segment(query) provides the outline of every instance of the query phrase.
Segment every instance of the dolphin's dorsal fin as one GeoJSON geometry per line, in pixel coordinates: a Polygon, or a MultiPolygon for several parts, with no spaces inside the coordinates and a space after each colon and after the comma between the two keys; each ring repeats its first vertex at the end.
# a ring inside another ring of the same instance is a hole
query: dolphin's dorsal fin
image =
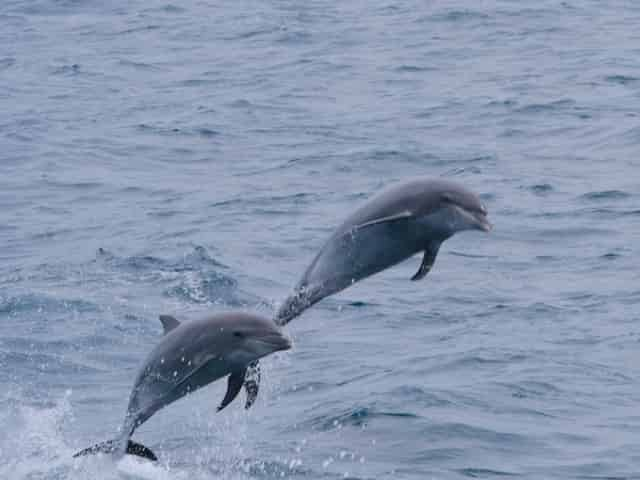
{"type": "Polygon", "coordinates": [[[373,219],[364,223],[360,224],[355,227],[356,230],[367,227],[373,225],[409,218],[413,216],[412,212],[406,210],[396,214],[384,217],[373,219]]]}
{"type": "Polygon", "coordinates": [[[436,241],[430,243],[424,251],[424,255],[420,266],[417,272],[411,278],[412,281],[416,281],[421,279],[425,277],[429,272],[433,266],[439,249],[442,242],[434,242],[436,241]]]}
{"type": "Polygon", "coordinates": [[[159,318],[163,326],[164,330],[164,334],[168,333],[172,330],[180,325],[180,322],[174,317],[170,315],[160,315],[159,318]]]}
{"type": "Polygon", "coordinates": [[[245,378],[246,372],[246,368],[241,370],[233,372],[229,375],[228,380],[228,384],[226,393],[221,403],[217,409],[217,411],[221,411],[223,409],[233,401],[240,391],[243,385],[245,378]]]}

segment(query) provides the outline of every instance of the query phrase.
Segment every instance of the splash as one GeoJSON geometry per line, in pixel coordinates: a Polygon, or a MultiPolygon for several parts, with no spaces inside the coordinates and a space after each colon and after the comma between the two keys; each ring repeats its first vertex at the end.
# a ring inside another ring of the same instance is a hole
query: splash
{"type": "Polygon", "coordinates": [[[12,392],[10,399],[2,402],[9,408],[1,408],[0,421],[1,430],[0,443],[0,478],[10,478],[14,480],[24,480],[37,478],[79,480],[144,479],[157,480],[170,479],[180,480],[189,478],[189,472],[171,469],[167,464],[155,463],[129,456],[116,461],[107,455],[99,455],[77,459],[71,458],[77,446],[70,445],[66,438],[73,429],[74,417],[70,401],[71,391],[67,391],[62,398],[51,405],[41,407],[24,405],[24,396],[19,392],[12,392]]]}

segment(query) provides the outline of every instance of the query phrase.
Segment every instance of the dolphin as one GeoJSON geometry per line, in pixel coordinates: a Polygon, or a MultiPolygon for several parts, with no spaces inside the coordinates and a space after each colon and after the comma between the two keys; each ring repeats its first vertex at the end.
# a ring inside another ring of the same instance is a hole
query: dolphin
{"type": "Polygon", "coordinates": [[[130,440],[135,430],[159,410],[188,394],[212,382],[228,375],[227,391],[217,410],[222,410],[237,396],[245,380],[247,366],[258,359],[277,351],[290,349],[291,341],[272,320],[249,313],[229,312],[194,321],[182,323],[170,315],[161,315],[160,320],[164,328],[164,337],[150,353],[141,367],[133,385],[124,421],[119,436],[115,439],[100,443],[76,453],[74,457],[97,453],[109,453],[119,456],[127,453],[157,461],[156,455],[148,448],[130,440]]]}
{"type": "Polygon", "coordinates": [[[367,202],[344,221],[332,235],[313,260],[290,296],[283,303],[276,314],[275,321],[280,325],[284,325],[322,299],[346,288],[363,279],[397,264],[420,252],[424,253],[419,269],[410,279],[414,281],[424,278],[432,268],[441,245],[447,239],[459,231],[472,230],[490,231],[492,227],[487,218],[487,210],[477,195],[452,181],[441,179],[416,179],[392,187],[367,202]]]}
{"type": "MultiPolygon", "coordinates": [[[[341,291],[359,281],[404,261],[419,252],[423,252],[422,263],[410,280],[416,281],[425,277],[432,268],[442,243],[456,233],[465,230],[477,230],[489,232],[492,227],[487,218],[487,210],[477,195],[456,182],[443,179],[418,178],[392,186],[366,202],[343,222],[332,234],[308,267],[291,294],[286,299],[276,313],[274,320],[279,325],[285,325],[305,310],[326,297],[341,291]]],[[[258,361],[249,366],[245,387],[248,393],[247,408],[252,404],[258,391],[259,371],[258,361]]]]}

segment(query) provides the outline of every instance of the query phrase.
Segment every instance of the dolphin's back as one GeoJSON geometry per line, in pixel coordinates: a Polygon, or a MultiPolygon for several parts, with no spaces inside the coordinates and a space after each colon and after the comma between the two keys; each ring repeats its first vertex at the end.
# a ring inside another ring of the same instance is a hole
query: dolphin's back
{"type": "Polygon", "coordinates": [[[409,213],[414,216],[424,216],[429,214],[441,207],[446,194],[455,199],[457,203],[466,208],[475,209],[474,205],[479,205],[480,201],[477,195],[458,184],[447,179],[422,177],[403,183],[394,185],[384,190],[367,201],[344,221],[336,230],[331,238],[344,234],[354,227],[379,219],[393,217],[405,212],[409,213]]]}
{"type": "Polygon", "coordinates": [[[421,178],[387,188],[367,201],[347,218],[336,230],[331,238],[344,234],[354,227],[377,219],[391,217],[403,212],[410,212],[416,214],[430,207],[437,208],[437,194],[429,195],[429,191],[436,192],[444,181],[425,178],[421,178]]]}

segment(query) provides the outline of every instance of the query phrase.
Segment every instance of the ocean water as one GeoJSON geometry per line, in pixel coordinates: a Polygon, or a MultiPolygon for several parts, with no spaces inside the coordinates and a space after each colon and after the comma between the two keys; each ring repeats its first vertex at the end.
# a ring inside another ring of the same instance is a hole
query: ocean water
{"type": "Polygon", "coordinates": [[[329,1],[93,0],[3,0],[0,13],[0,479],[434,479],[495,478],[556,479],[640,478],[640,4],[635,1],[329,1]],[[162,410],[133,436],[159,454],[160,463],[100,457],[71,459],[74,451],[115,435],[137,367],[162,335],[157,314],[171,313],[185,319],[237,308],[272,314],[335,226],[351,211],[385,185],[422,175],[455,179],[482,195],[496,229],[489,234],[465,232],[444,243],[433,271],[421,282],[408,281],[420,264],[416,257],[319,303],[288,325],[295,349],[265,359],[261,396],[248,413],[239,400],[218,415],[214,413],[226,386],[221,381],[162,410]]]}

